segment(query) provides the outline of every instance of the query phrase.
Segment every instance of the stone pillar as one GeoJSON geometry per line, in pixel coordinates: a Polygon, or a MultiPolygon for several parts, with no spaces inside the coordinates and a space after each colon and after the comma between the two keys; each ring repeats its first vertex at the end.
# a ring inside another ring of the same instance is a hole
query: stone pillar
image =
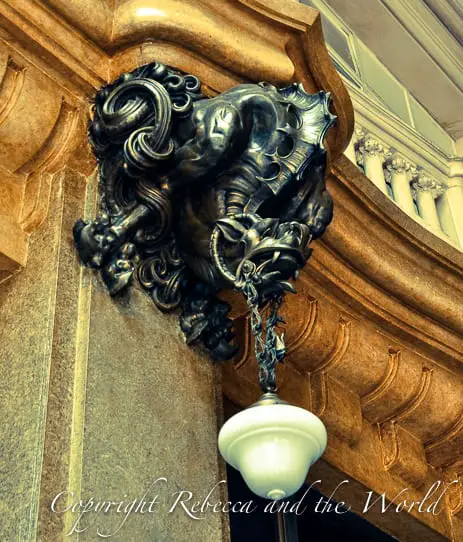
{"type": "Polygon", "coordinates": [[[359,158],[359,151],[358,153],[359,141],[365,137],[365,133],[364,129],[360,127],[356,127],[353,132],[353,134],[350,142],[344,153],[351,161],[354,165],[358,166],[359,158]]]}
{"type": "Polygon", "coordinates": [[[383,168],[384,156],[384,146],[370,135],[368,135],[359,141],[358,149],[360,157],[360,163],[363,165],[365,174],[383,193],[388,194],[383,168]]]}
{"type": "MultiPolygon", "coordinates": [[[[29,255],[27,267],[0,285],[0,295],[0,364],[2,371],[0,382],[0,469],[2,473],[0,487],[0,540],[28,542],[37,541],[37,524],[47,409],[49,380],[54,341],[58,341],[54,323],[54,316],[57,310],[58,265],[60,241],[62,233],[62,203],[61,178],[55,178],[49,203],[47,220],[29,240],[29,255]]],[[[72,188],[77,192],[82,191],[82,183],[77,177],[72,188]]],[[[64,385],[59,397],[63,400],[69,391],[64,385]]]]}
{"type": "Polygon", "coordinates": [[[444,231],[456,243],[463,248],[463,159],[454,159],[450,165],[450,178],[445,192],[437,202],[437,207],[441,224],[444,231]]]}
{"type": "Polygon", "coordinates": [[[415,178],[412,185],[415,192],[416,200],[420,215],[429,227],[439,232],[442,230],[437,211],[435,200],[445,192],[444,187],[423,173],[421,171],[415,178]]]}
{"type": "Polygon", "coordinates": [[[355,165],[357,165],[357,153],[356,148],[357,134],[358,128],[356,128],[352,134],[352,138],[349,142],[349,144],[344,152],[344,155],[355,165]]]}
{"type": "Polygon", "coordinates": [[[389,160],[386,165],[386,169],[390,178],[390,183],[392,188],[394,201],[409,215],[413,216],[415,213],[415,209],[410,185],[407,173],[410,169],[410,164],[402,158],[396,155],[389,160]]]}
{"type": "Polygon", "coordinates": [[[344,155],[355,165],[357,165],[356,154],[355,144],[356,138],[354,133],[347,147],[344,152],[344,155]]]}

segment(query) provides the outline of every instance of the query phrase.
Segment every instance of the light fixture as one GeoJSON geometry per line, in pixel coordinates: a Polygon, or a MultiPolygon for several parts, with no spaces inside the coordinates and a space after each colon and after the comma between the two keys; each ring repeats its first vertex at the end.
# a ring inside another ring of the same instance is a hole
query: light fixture
{"type": "MultiPolygon", "coordinates": [[[[259,308],[257,291],[252,281],[248,281],[243,289],[250,311],[256,356],[259,366],[259,380],[261,389],[264,393],[257,402],[230,418],[220,430],[218,440],[219,450],[225,460],[233,467],[240,471],[249,488],[260,497],[276,500],[284,499],[296,493],[305,481],[309,468],[324,453],[327,443],[327,431],[321,420],[314,414],[302,408],[291,405],[280,399],[276,393],[276,364],[283,361],[285,353],[283,334],[278,335],[276,331],[278,324],[283,321],[277,313],[282,301],[281,297],[272,297],[268,304],[269,311],[265,327],[259,308]]],[[[254,277],[255,271],[251,269],[248,277],[254,277]]]]}
{"type": "Polygon", "coordinates": [[[326,447],[326,431],[321,421],[308,411],[282,402],[276,395],[275,367],[285,355],[283,336],[277,333],[278,311],[286,291],[296,291],[289,279],[295,279],[311,255],[310,242],[322,235],[332,219],[333,203],[325,184],[326,162],[324,136],[337,117],[329,112],[330,93],[308,94],[299,82],[280,89],[267,82],[240,85],[210,99],[203,94],[199,78],[154,61],[123,75],[99,90],[95,97],[88,137],[98,161],[101,191],[100,214],[94,221],[77,220],[73,234],[82,262],[99,270],[112,296],[126,288],[135,276],[160,310],[168,311],[181,307],[180,324],[188,343],[202,343],[216,360],[230,359],[239,348],[233,343],[232,322],[227,315],[231,307],[216,296],[219,290],[230,287],[243,293],[249,306],[263,396],[254,406],[229,419],[220,432],[219,445],[224,458],[241,471],[253,492],[274,500],[289,496],[302,485],[310,465],[320,457],[326,447]],[[270,310],[265,325],[259,311],[270,310]]]}
{"type": "Polygon", "coordinates": [[[225,423],[220,432],[218,441],[221,454],[230,465],[240,471],[249,488],[260,497],[276,500],[288,497],[297,492],[305,481],[309,468],[324,452],[327,442],[327,433],[324,425],[318,417],[306,410],[281,401],[276,394],[265,393],[257,403],[233,416],[225,423]]]}

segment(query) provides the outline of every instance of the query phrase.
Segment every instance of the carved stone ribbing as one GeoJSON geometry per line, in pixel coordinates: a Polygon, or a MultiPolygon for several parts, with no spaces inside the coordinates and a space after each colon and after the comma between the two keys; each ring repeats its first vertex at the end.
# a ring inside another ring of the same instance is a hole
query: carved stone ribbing
{"type": "MultiPolygon", "coordinates": [[[[279,393],[282,398],[317,413],[328,427],[332,440],[332,447],[327,450],[327,459],[347,470],[354,464],[355,474],[372,488],[376,485],[383,491],[387,490],[393,496],[407,487],[412,488],[421,499],[436,479],[443,480],[445,476],[432,467],[460,463],[462,457],[461,434],[462,390],[463,382],[457,376],[441,366],[438,359],[432,360],[416,353],[411,349],[392,342],[389,334],[381,332],[362,318],[349,318],[349,334],[342,333],[345,323],[342,307],[326,299],[322,292],[316,301],[311,298],[316,290],[316,282],[302,271],[300,291],[311,299],[310,303],[295,296],[288,299],[283,316],[291,325],[288,331],[287,343],[290,354],[279,375],[280,388],[279,393]],[[446,408],[441,408],[441,389],[447,389],[446,408]],[[355,461],[346,458],[346,454],[353,454],[355,461]],[[428,449],[428,442],[434,443],[435,449],[428,449]],[[375,364],[369,363],[374,351],[375,364]],[[364,453],[364,447],[375,452],[364,453]],[[361,441],[361,446],[352,446],[361,441]]],[[[224,392],[233,402],[245,406],[247,397],[254,393],[252,379],[255,369],[255,362],[250,349],[245,349],[239,363],[225,366],[224,392]]],[[[429,523],[429,518],[421,515],[424,521],[429,523]]]]}

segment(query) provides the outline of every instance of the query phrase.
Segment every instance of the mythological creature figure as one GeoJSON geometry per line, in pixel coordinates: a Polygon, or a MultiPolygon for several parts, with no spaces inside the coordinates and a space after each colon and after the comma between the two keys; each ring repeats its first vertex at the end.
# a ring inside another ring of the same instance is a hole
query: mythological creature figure
{"type": "Polygon", "coordinates": [[[294,289],[288,279],[295,278],[310,256],[309,242],[323,234],[332,217],[332,200],[325,186],[326,152],[323,145],[324,136],[336,118],[329,112],[329,93],[308,94],[299,83],[280,89],[268,83],[242,84],[212,98],[202,95],[200,82],[195,76],[184,74],[158,63],[151,63],[126,74],[97,92],[89,131],[89,138],[99,164],[102,214],[90,224],[79,220],[74,227],[75,241],[83,262],[100,270],[111,294],[116,294],[128,284],[135,272],[159,309],[166,311],[182,306],[181,326],[189,342],[202,340],[216,359],[229,359],[235,352],[227,304],[216,299],[215,293],[222,288],[242,289],[251,282],[261,304],[294,289]]]}

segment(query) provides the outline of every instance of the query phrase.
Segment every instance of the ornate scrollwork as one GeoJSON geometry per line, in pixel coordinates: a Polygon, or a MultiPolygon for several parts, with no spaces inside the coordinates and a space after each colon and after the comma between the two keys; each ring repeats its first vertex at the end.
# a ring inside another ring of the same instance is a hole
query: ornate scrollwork
{"type": "Polygon", "coordinates": [[[182,305],[181,327],[190,343],[201,339],[219,360],[230,357],[236,349],[230,342],[233,337],[228,305],[216,299],[215,294],[222,288],[244,289],[251,268],[254,274],[252,281],[259,304],[279,298],[286,291],[295,291],[288,279],[295,278],[310,256],[309,242],[323,233],[332,218],[332,200],[325,187],[326,152],[322,140],[335,118],[328,110],[329,93],[307,94],[300,83],[279,89],[268,83],[242,84],[210,99],[202,94],[200,81],[192,75],[186,75],[158,63],[152,63],[125,74],[97,93],[89,129],[89,138],[99,165],[102,213],[94,222],[78,221],[74,228],[74,237],[82,262],[99,269],[112,295],[128,285],[136,270],[140,284],[147,290],[158,308],[166,312],[182,305]]]}

